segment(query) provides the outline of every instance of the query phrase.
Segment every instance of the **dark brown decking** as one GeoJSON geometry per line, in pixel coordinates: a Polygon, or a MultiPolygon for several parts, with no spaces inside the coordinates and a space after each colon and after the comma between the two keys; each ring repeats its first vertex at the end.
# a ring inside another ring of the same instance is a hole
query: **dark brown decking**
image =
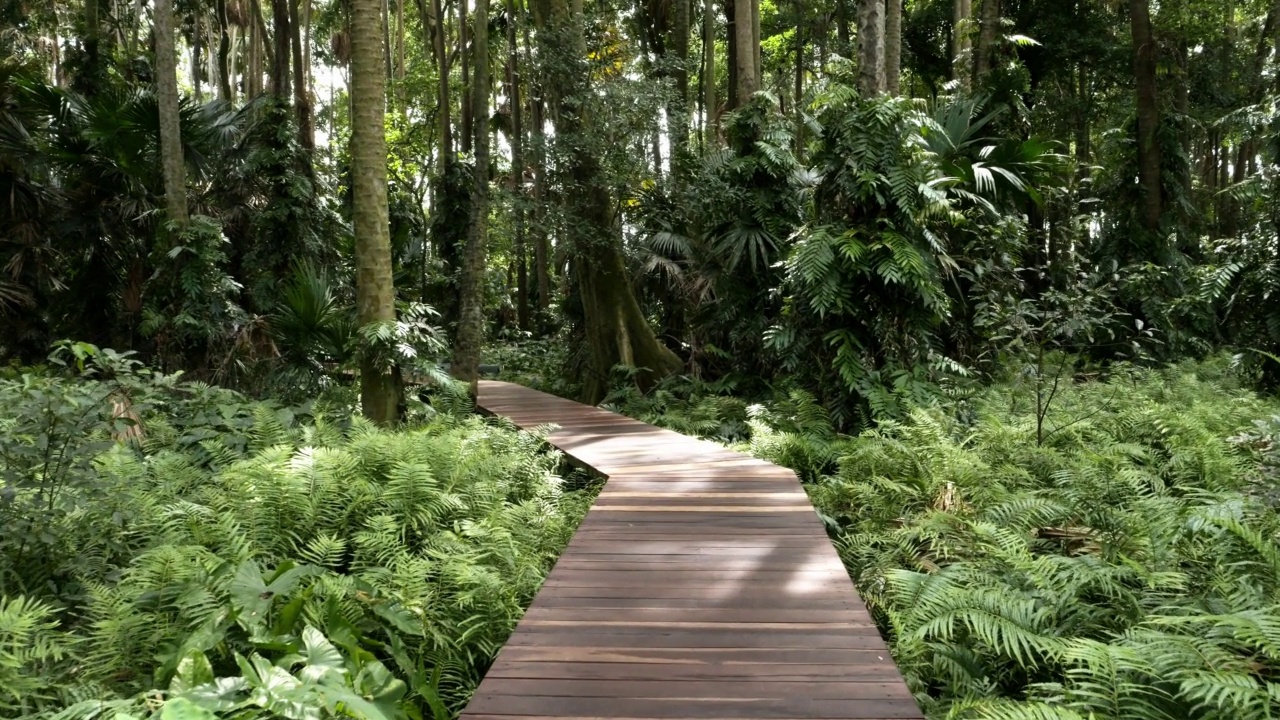
{"type": "Polygon", "coordinates": [[[485,381],[480,384],[479,407],[525,428],[554,423],[560,427],[549,440],[573,460],[608,477],[607,484],[462,715],[469,720],[496,720],[513,716],[551,718],[687,718],[858,719],[923,718],[793,472],[719,446],[513,384],[485,381]]]}

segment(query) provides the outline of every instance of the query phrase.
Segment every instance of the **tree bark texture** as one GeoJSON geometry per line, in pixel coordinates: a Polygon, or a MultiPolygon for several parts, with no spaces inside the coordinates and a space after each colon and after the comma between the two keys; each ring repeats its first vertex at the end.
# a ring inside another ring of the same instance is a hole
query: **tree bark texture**
{"type": "Polygon", "coordinates": [[[273,42],[272,91],[275,95],[287,102],[291,94],[291,75],[290,68],[291,48],[290,41],[291,35],[289,6],[293,0],[272,0],[273,20],[272,36],[273,42]]]}
{"type": "Polygon", "coordinates": [[[758,51],[757,34],[758,17],[755,13],[757,0],[734,0],[734,31],[736,38],[735,48],[736,52],[735,62],[736,70],[737,101],[739,106],[746,104],[754,94],[760,89],[759,80],[756,70],[756,55],[758,51]]]}
{"type": "Polygon", "coordinates": [[[524,106],[521,88],[522,79],[520,65],[517,29],[517,12],[515,0],[506,0],[508,56],[508,71],[512,120],[510,137],[512,158],[511,182],[514,201],[514,227],[516,258],[517,323],[522,332],[531,328],[531,313],[529,291],[527,240],[525,229],[525,206],[524,173],[526,168],[524,157],[525,138],[523,124],[524,106]]]}
{"type": "Polygon", "coordinates": [[[994,67],[997,40],[999,36],[999,31],[1001,12],[1000,0],[981,0],[981,11],[978,44],[975,61],[975,78],[980,83],[994,67]]]}
{"type": "Polygon", "coordinates": [[[455,378],[470,384],[473,397],[478,389],[478,369],[484,337],[483,303],[488,217],[489,179],[489,75],[488,0],[477,0],[474,15],[472,105],[474,113],[472,131],[475,154],[475,183],[471,199],[471,214],[459,284],[460,306],[458,328],[452,357],[451,372],[455,378]]]}
{"type": "MultiPolygon", "coordinates": [[[[352,169],[353,219],[355,236],[356,290],[357,319],[361,326],[395,321],[393,273],[389,231],[387,187],[387,155],[384,120],[385,114],[385,72],[383,50],[382,13],[379,0],[351,0],[351,75],[352,115],[350,148],[352,169]]],[[[364,415],[379,425],[390,425],[397,420],[400,391],[392,370],[381,366],[371,354],[366,354],[361,366],[361,404],[364,415]]]]}
{"type": "Polygon", "coordinates": [[[171,0],[155,0],[154,7],[155,80],[159,116],[160,148],[166,208],[169,221],[185,227],[188,221],[188,210],[186,194],[186,174],[180,127],[180,114],[177,82],[176,39],[171,0]]]}
{"type": "Polygon", "coordinates": [[[232,100],[230,58],[231,44],[231,37],[227,9],[226,0],[215,0],[215,13],[218,24],[219,36],[217,55],[217,72],[218,94],[220,100],[230,103],[232,100]]]}
{"type": "Polygon", "coordinates": [[[703,48],[704,56],[702,81],[703,85],[704,127],[706,148],[715,147],[718,135],[718,112],[715,71],[715,39],[716,33],[714,0],[704,0],[703,13],[703,48]]]}
{"type": "Polygon", "coordinates": [[[889,94],[894,96],[901,95],[902,15],[903,11],[903,0],[886,0],[884,65],[885,69],[885,85],[884,90],[889,94]]]}
{"type": "Polygon", "coordinates": [[[858,44],[859,48],[859,70],[858,79],[859,89],[865,98],[882,93],[886,85],[884,56],[885,58],[885,0],[860,0],[858,44]]]}
{"type": "Polygon", "coordinates": [[[289,4],[290,26],[290,40],[294,71],[293,83],[295,111],[300,142],[303,148],[309,151],[314,149],[314,132],[308,80],[309,69],[304,62],[302,35],[302,26],[299,15],[298,5],[301,0],[286,0],[289,4]]]}
{"type": "Polygon", "coordinates": [[[1156,51],[1149,14],[1149,0],[1129,0],[1137,106],[1139,180],[1144,196],[1144,225],[1149,232],[1158,232],[1162,215],[1161,156],[1157,135],[1160,120],[1156,79],[1156,51]]]}
{"type": "MultiPolygon", "coordinates": [[[[467,15],[467,0],[458,0],[458,52],[464,88],[470,79],[470,62],[468,48],[469,33],[467,15]]],[[[470,153],[472,149],[472,103],[470,95],[464,90],[461,96],[461,126],[463,130],[460,136],[462,153],[470,153]]]]}

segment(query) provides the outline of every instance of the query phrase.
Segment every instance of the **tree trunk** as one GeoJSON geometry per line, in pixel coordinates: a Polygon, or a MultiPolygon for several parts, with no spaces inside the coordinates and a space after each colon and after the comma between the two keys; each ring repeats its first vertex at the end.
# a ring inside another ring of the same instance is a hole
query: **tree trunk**
{"type": "Polygon", "coordinates": [[[727,100],[726,111],[736,110],[741,101],[738,95],[738,38],[735,0],[723,0],[727,27],[726,39],[727,51],[727,100]]]}
{"type": "Polygon", "coordinates": [[[294,102],[300,142],[302,147],[309,151],[314,150],[314,133],[311,104],[308,87],[309,68],[304,64],[304,58],[302,40],[302,29],[297,4],[302,0],[287,0],[289,4],[290,24],[290,39],[294,70],[294,102]]]}
{"type": "Polygon", "coordinates": [[[859,72],[858,79],[859,89],[865,98],[882,93],[886,84],[884,59],[885,55],[885,0],[860,0],[858,41],[859,49],[859,72]]]}
{"type": "Polygon", "coordinates": [[[452,357],[451,372],[455,378],[470,383],[473,397],[478,389],[478,369],[484,338],[483,308],[488,216],[489,178],[489,75],[488,0],[477,0],[474,17],[472,105],[474,112],[472,131],[475,154],[475,184],[471,198],[471,214],[459,285],[460,306],[458,328],[452,357]]]}
{"type": "Polygon", "coordinates": [[[190,73],[194,98],[197,103],[203,102],[203,94],[201,80],[202,67],[201,66],[202,50],[200,20],[200,15],[198,11],[193,18],[193,23],[191,49],[192,55],[190,73]]]}
{"type": "Polygon", "coordinates": [[[672,45],[675,57],[674,72],[676,91],[674,102],[668,109],[668,125],[671,142],[672,176],[678,177],[676,160],[685,154],[689,140],[689,119],[690,115],[688,58],[689,52],[690,17],[690,0],[674,0],[675,4],[674,36],[672,45]]]}
{"type": "Polygon", "coordinates": [[[1135,83],[1136,82],[1139,179],[1144,195],[1144,223],[1147,230],[1154,233],[1159,231],[1162,213],[1161,156],[1157,135],[1159,116],[1156,76],[1156,53],[1149,13],[1148,0],[1129,0],[1133,46],[1135,83]]]}
{"type": "Polygon", "coordinates": [[[954,5],[952,37],[952,80],[958,82],[962,88],[968,89],[971,72],[971,30],[972,0],[955,0],[954,5]]]}
{"type": "Polygon", "coordinates": [[[885,91],[891,95],[896,96],[901,95],[901,57],[903,0],[886,0],[885,33],[885,91]]]}
{"type": "Polygon", "coordinates": [[[159,116],[160,146],[167,219],[184,229],[188,222],[188,211],[186,193],[186,174],[183,148],[181,138],[174,23],[171,0],[155,0],[154,7],[155,82],[159,116]]]}
{"type": "MultiPolygon", "coordinates": [[[[451,114],[449,72],[450,64],[449,57],[446,47],[446,27],[441,0],[431,0],[435,19],[435,29],[432,35],[432,42],[438,70],[437,99],[438,106],[437,111],[439,126],[439,152],[441,161],[442,175],[445,171],[446,164],[451,161],[453,144],[451,134],[451,114]]],[[[427,24],[424,17],[424,32],[427,24]]]]}
{"type": "MultiPolygon", "coordinates": [[[[540,312],[543,317],[551,304],[552,288],[549,267],[550,252],[548,234],[546,230],[545,153],[544,118],[544,103],[540,89],[535,88],[531,105],[531,136],[533,152],[532,162],[534,175],[533,192],[534,271],[537,293],[537,306],[540,312]]],[[[533,48],[529,23],[523,26],[526,66],[533,69],[533,48]]],[[[536,76],[531,82],[536,82],[536,76]]]]}
{"type": "Polygon", "coordinates": [[[230,59],[231,45],[231,37],[227,9],[226,0],[215,0],[215,13],[218,21],[219,37],[217,56],[217,78],[219,99],[228,103],[232,102],[230,59]]]}
{"type": "Polygon", "coordinates": [[[850,0],[836,0],[836,24],[837,40],[839,47],[839,53],[845,57],[852,59],[853,53],[853,47],[848,4],[850,0]]]}
{"type": "Polygon", "coordinates": [[[461,98],[461,126],[463,130],[460,136],[461,140],[461,152],[470,153],[472,149],[472,135],[470,129],[472,125],[472,107],[471,98],[465,89],[467,83],[470,79],[470,66],[468,46],[467,0],[458,0],[458,53],[460,60],[461,74],[464,87],[461,98]]]}
{"type": "Polygon", "coordinates": [[[716,93],[715,58],[715,19],[714,0],[704,0],[703,15],[703,48],[704,56],[702,81],[703,85],[704,127],[706,148],[715,147],[718,137],[718,111],[716,93]]]}
{"type": "MultiPolygon", "coordinates": [[[[556,70],[545,75],[542,86],[553,107],[557,142],[564,142],[564,171],[572,183],[565,204],[575,272],[583,308],[585,333],[590,356],[590,368],[584,383],[584,400],[595,405],[607,392],[611,368],[620,364],[640,368],[635,377],[644,389],[660,378],[680,369],[680,358],[662,345],[647,322],[634,295],[624,264],[614,209],[598,158],[592,152],[593,143],[583,142],[583,136],[592,133],[592,106],[589,68],[580,13],[565,0],[538,0],[534,5],[539,25],[540,50],[548,65],[556,70]]],[[[745,47],[739,57],[746,56],[750,68],[751,48],[745,47]]],[[[740,1],[750,7],[748,0],[740,1]]]]}
{"type": "MultiPolygon", "coordinates": [[[[385,71],[383,53],[382,13],[379,0],[351,0],[351,75],[352,115],[350,144],[355,245],[357,321],[362,326],[395,321],[393,273],[390,242],[387,188],[387,154],[385,132],[385,71]]],[[[361,404],[364,415],[377,424],[387,426],[397,421],[400,396],[399,386],[391,369],[383,366],[372,353],[366,353],[361,365],[361,404]]]]}
{"type": "Polygon", "coordinates": [[[759,78],[756,71],[756,55],[758,51],[757,34],[758,17],[755,13],[757,0],[734,0],[734,13],[736,44],[736,55],[735,59],[737,90],[736,94],[739,106],[746,104],[759,89],[759,78]]]}
{"type": "Polygon", "coordinates": [[[517,274],[517,318],[519,329],[527,332],[531,326],[531,314],[529,290],[527,241],[525,232],[524,151],[523,104],[517,35],[517,12],[514,0],[506,0],[507,26],[507,38],[509,50],[508,69],[512,118],[511,135],[513,208],[517,274]]]}
{"type": "Polygon", "coordinates": [[[763,81],[761,47],[760,0],[751,0],[752,40],[752,51],[755,86],[757,90],[761,88],[763,81]]]}
{"type": "Polygon", "coordinates": [[[391,22],[389,0],[382,0],[381,8],[383,41],[383,57],[385,77],[389,85],[393,77],[392,44],[390,32],[391,22]]]}
{"type": "Polygon", "coordinates": [[[975,61],[975,79],[979,84],[994,67],[997,38],[998,40],[1001,13],[1000,0],[981,0],[981,13],[978,43],[975,61]]]}
{"type": "Polygon", "coordinates": [[[260,95],[262,91],[262,48],[265,41],[262,32],[261,11],[258,0],[249,0],[248,5],[252,16],[249,23],[248,44],[247,51],[248,55],[245,71],[245,95],[246,101],[250,101],[260,95]]]}
{"type": "Polygon", "coordinates": [[[291,50],[290,44],[291,36],[289,19],[290,15],[289,6],[293,0],[272,0],[273,16],[273,46],[274,50],[272,72],[272,92],[286,103],[292,94],[290,66],[291,50]]]}

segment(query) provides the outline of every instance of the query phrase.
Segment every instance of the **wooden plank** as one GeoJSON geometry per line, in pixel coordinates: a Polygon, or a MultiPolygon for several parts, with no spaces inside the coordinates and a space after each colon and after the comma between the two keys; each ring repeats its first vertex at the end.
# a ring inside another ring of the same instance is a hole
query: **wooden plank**
{"type": "Polygon", "coordinates": [[[879,699],[853,703],[846,700],[816,699],[808,697],[734,698],[729,697],[697,701],[679,697],[657,698],[597,698],[497,695],[478,691],[468,708],[469,715],[512,715],[562,717],[659,718],[795,718],[816,720],[823,718],[920,718],[919,710],[911,699],[879,699]]]}
{"type": "Polygon", "coordinates": [[[607,478],[606,485],[463,713],[464,720],[630,718],[874,720],[922,717],[794,472],[714,444],[514,385],[482,381],[477,407],[527,430],[537,428],[569,461],[607,478]]]}

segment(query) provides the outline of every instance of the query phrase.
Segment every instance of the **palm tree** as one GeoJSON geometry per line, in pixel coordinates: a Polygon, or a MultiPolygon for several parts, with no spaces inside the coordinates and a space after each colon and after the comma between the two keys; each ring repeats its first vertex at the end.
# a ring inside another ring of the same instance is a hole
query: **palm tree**
{"type": "MultiPolygon", "coordinates": [[[[393,271],[390,242],[387,188],[387,155],[384,119],[385,111],[385,68],[383,54],[382,10],[380,0],[353,0],[351,20],[351,85],[352,105],[351,168],[355,242],[357,319],[361,327],[395,322],[393,271]]],[[[397,419],[399,401],[399,386],[390,368],[380,361],[376,352],[366,349],[361,366],[361,404],[364,415],[380,425],[389,425],[397,419]]]]}

